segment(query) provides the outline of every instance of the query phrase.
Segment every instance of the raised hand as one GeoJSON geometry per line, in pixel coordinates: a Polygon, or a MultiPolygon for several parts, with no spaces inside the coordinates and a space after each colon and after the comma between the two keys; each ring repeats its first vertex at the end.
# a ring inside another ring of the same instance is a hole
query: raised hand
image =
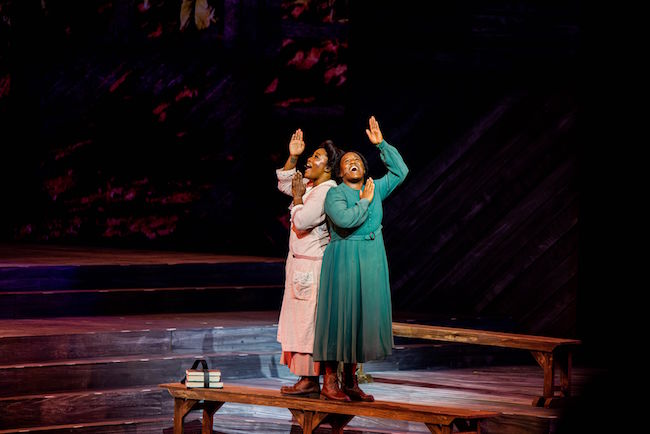
{"type": "Polygon", "coordinates": [[[370,140],[373,144],[378,145],[383,141],[383,136],[380,129],[377,121],[374,116],[371,116],[369,120],[369,129],[366,129],[366,132],[370,140]]]}
{"type": "Polygon", "coordinates": [[[367,199],[370,203],[373,199],[374,195],[374,189],[375,187],[374,182],[372,178],[368,178],[365,185],[364,189],[360,192],[360,199],[367,199]]]}
{"type": "Polygon", "coordinates": [[[303,133],[301,129],[297,129],[292,136],[289,145],[289,149],[290,155],[296,157],[302,154],[305,148],[305,143],[303,140],[303,133]]]}

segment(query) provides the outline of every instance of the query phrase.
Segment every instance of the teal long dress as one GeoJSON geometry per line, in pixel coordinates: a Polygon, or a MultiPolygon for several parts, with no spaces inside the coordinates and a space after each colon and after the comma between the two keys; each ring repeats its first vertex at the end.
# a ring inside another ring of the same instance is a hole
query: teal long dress
{"type": "Polygon", "coordinates": [[[381,153],[381,158],[389,171],[385,176],[375,181],[375,190],[372,202],[359,198],[359,192],[343,183],[329,190],[325,200],[325,210],[330,228],[331,240],[323,256],[315,329],[315,336],[313,356],[315,361],[341,361],[349,363],[363,363],[367,361],[380,359],[392,353],[393,342],[392,327],[392,312],[388,265],[382,233],[383,201],[406,177],[408,170],[401,156],[394,147],[384,141],[377,146],[381,153]]]}

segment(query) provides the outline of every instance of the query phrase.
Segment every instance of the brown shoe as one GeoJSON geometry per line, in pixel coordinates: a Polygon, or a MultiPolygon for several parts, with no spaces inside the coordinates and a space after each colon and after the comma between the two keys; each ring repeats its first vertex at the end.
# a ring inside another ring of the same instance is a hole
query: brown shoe
{"type": "Polygon", "coordinates": [[[323,386],[321,392],[321,398],[337,401],[350,402],[351,400],[340,388],[336,371],[337,362],[325,362],[326,371],[324,375],[323,386]]]}
{"type": "Polygon", "coordinates": [[[374,398],[372,395],[364,393],[358,386],[358,381],[356,373],[356,363],[344,363],[344,380],[343,384],[342,391],[354,401],[374,402],[374,398]]]}
{"type": "Polygon", "coordinates": [[[317,398],[320,393],[320,386],[318,381],[318,377],[303,376],[292,386],[281,386],[281,393],[285,395],[306,396],[317,398]]]}

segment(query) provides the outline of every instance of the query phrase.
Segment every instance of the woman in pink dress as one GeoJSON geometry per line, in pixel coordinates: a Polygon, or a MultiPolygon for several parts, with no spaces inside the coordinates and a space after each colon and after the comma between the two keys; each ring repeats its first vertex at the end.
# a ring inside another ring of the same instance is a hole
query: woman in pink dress
{"type": "Polygon", "coordinates": [[[323,142],[306,161],[304,177],[296,168],[298,159],[305,149],[302,130],[298,129],[292,136],[289,146],[289,156],[283,168],[276,171],[279,190],[294,198],[290,206],[291,222],[288,257],[286,263],[285,288],[279,321],[277,338],[282,347],[281,363],[286,364],[292,372],[301,378],[292,386],[282,386],[281,393],[289,395],[305,395],[318,396],[320,389],[319,381],[320,364],[313,361],[314,328],[323,253],[330,240],[324,208],[325,197],[329,189],[338,185],[332,178],[334,166],[343,153],[330,141],[323,142]]]}

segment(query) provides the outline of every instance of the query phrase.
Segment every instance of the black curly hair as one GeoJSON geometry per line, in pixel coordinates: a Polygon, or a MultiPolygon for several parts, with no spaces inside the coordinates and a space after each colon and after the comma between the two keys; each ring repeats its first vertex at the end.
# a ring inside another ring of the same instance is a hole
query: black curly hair
{"type": "Polygon", "coordinates": [[[340,160],[342,156],[349,152],[354,153],[359,156],[363,164],[364,168],[364,183],[368,179],[369,175],[369,165],[365,157],[359,152],[354,150],[350,150],[352,151],[342,152],[334,169],[333,177],[339,185],[342,181],[342,177],[340,169],[340,160]]]}
{"type": "Polygon", "coordinates": [[[325,140],[317,147],[325,150],[327,155],[328,161],[326,167],[330,169],[332,175],[332,179],[335,179],[339,184],[340,182],[337,176],[340,158],[346,153],[334,144],[332,140],[325,140]]]}

